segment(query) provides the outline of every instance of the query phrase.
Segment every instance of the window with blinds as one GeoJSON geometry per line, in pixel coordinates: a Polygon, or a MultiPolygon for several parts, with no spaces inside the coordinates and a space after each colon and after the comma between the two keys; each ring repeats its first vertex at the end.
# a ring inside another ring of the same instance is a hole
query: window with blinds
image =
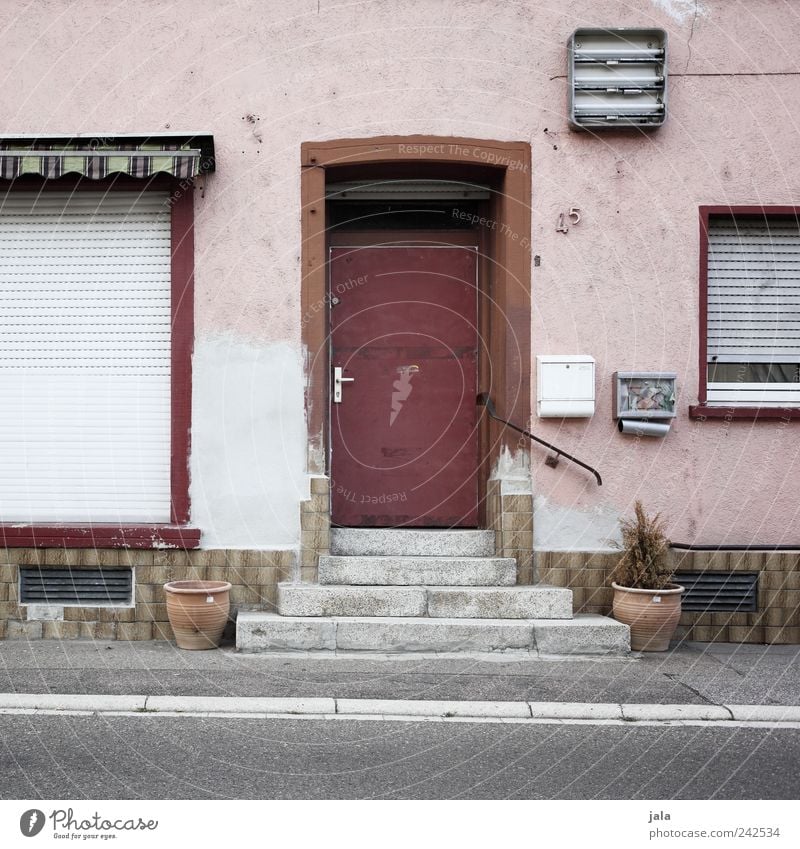
{"type": "Polygon", "coordinates": [[[0,424],[0,521],[26,523],[61,522],[168,522],[170,518],[170,471],[171,269],[170,216],[167,193],[123,191],[111,192],[11,192],[0,196],[0,397],[4,401],[0,424]]]}
{"type": "Polygon", "coordinates": [[[782,407],[800,405],[800,223],[795,216],[762,215],[711,215],[708,222],[707,315],[708,405],[782,407]]]}

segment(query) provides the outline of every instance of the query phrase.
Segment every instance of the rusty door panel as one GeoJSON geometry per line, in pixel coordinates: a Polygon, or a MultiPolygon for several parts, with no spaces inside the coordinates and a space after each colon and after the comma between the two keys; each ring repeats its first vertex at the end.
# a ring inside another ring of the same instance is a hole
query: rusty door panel
{"type": "Polygon", "coordinates": [[[477,327],[476,249],[464,247],[427,247],[347,248],[331,248],[331,367],[342,366],[344,377],[355,379],[343,385],[341,403],[331,403],[331,483],[333,523],[347,526],[476,527],[478,450],[476,405],[478,332],[477,327]]]}

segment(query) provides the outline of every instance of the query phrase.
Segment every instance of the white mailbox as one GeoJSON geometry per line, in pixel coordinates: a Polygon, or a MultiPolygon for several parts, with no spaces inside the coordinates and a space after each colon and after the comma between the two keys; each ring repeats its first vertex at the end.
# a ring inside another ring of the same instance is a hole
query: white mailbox
{"type": "Polygon", "coordinates": [[[587,355],[537,355],[537,412],[539,417],[589,417],[594,414],[595,404],[595,359],[587,355]]]}

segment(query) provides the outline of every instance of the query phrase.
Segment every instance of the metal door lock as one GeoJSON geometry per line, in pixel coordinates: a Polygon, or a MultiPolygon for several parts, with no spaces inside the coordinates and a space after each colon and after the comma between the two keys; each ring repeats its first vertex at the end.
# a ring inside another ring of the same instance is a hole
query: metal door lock
{"type": "Polygon", "coordinates": [[[342,384],[346,382],[354,382],[354,377],[342,377],[343,367],[336,366],[333,370],[333,403],[341,403],[342,399],[342,384]]]}

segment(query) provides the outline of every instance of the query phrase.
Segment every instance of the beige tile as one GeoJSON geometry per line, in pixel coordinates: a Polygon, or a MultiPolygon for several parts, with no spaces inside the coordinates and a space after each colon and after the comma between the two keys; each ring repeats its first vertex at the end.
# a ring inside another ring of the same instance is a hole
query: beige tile
{"type": "Polygon", "coordinates": [[[90,548],[81,550],[81,555],[82,565],[95,567],[110,566],[116,566],[120,564],[120,551],[115,549],[103,549],[90,548]]]}
{"type": "Polygon", "coordinates": [[[99,616],[99,608],[89,607],[78,607],[68,606],[64,608],[64,617],[65,621],[89,622],[96,622],[99,616]]]}
{"type": "Polygon", "coordinates": [[[26,615],[26,607],[18,605],[16,601],[4,601],[0,603],[0,619],[23,619],[26,615]]]}
{"type": "Polygon", "coordinates": [[[277,604],[277,584],[272,585],[265,585],[258,588],[260,593],[260,603],[273,609],[277,604]]]}
{"type": "Polygon", "coordinates": [[[116,634],[116,638],[122,640],[140,641],[152,639],[152,623],[148,621],[138,621],[134,622],[121,622],[117,623],[116,634]]]}
{"type": "MultiPolygon", "coordinates": [[[[283,569],[291,569],[296,564],[297,558],[297,552],[291,549],[285,549],[266,552],[267,558],[267,563],[263,565],[271,565],[279,567],[283,569]]],[[[325,538],[329,540],[329,532],[325,538]]]]}
{"type": "Polygon", "coordinates": [[[154,622],[152,626],[152,639],[157,640],[165,640],[173,642],[175,641],[174,633],[168,622],[154,622]]]}
{"type": "Polygon", "coordinates": [[[227,561],[225,549],[197,549],[189,552],[189,561],[192,565],[201,567],[210,566],[224,566],[227,561]]]}
{"type": "Polygon", "coordinates": [[[111,640],[116,639],[116,632],[117,622],[96,622],[94,628],[94,638],[100,640],[111,640]]]}
{"type": "Polygon", "coordinates": [[[534,558],[533,557],[533,552],[529,550],[517,550],[513,555],[517,562],[518,568],[533,571],[534,558]]]}
{"type": "Polygon", "coordinates": [[[312,495],[311,499],[301,503],[302,509],[306,512],[312,512],[325,514],[329,514],[330,510],[330,499],[328,493],[318,493],[312,495]]]}
{"type": "Polygon", "coordinates": [[[533,531],[533,519],[532,515],[524,513],[503,513],[501,519],[501,529],[505,531],[533,531]]]}
{"type": "Polygon", "coordinates": [[[327,513],[319,513],[303,512],[301,515],[301,530],[324,530],[330,527],[330,519],[327,513]]]}
{"type": "Polygon", "coordinates": [[[517,584],[522,585],[530,585],[534,583],[534,576],[533,569],[529,567],[527,568],[518,566],[517,571],[517,584]]]}
{"type": "Polygon", "coordinates": [[[77,622],[79,628],[78,637],[84,639],[94,639],[96,630],[97,622],[77,622]]]}
{"type": "Polygon", "coordinates": [[[537,570],[538,578],[541,582],[558,586],[567,586],[567,569],[550,569],[543,572],[540,567],[537,570]]]}
{"type": "Polygon", "coordinates": [[[779,571],[763,571],[758,578],[758,585],[761,590],[769,589],[774,590],[787,589],[787,573],[779,571]]]}
{"type": "Polygon", "coordinates": [[[800,627],[764,627],[764,642],[768,644],[796,644],[800,643],[800,627]]]}
{"type": "Polygon", "coordinates": [[[513,532],[505,530],[502,534],[502,546],[504,550],[518,549],[529,550],[533,550],[533,534],[529,531],[519,531],[513,532]]]}
{"type": "Polygon", "coordinates": [[[10,619],[6,621],[6,630],[5,639],[41,639],[42,635],[42,621],[25,621],[10,619]]]}
{"type": "Polygon", "coordinates": [[[301,530],[301,550],[309,549],[314,550],[330,550],[330,528],[326,527],[313,530],[301,530]]]}
{"type": "Polygon", "coordinates": [[[256,567],[261,565],[262,559],[262,552],[257,550],[238,550],[234,549],[227,552],[227,565],[235,569],[246,567],[256,567]]]}
{"type": "Polygon", "coordinates": [[[153,566],[177,567],[182,566],[187,566],[190,562],[189,554],[186,550],[180,549],[164,549],[162,550],[157,550],[153,552],[153,566]]]}
{"type": "Polygon", "coordinates": [[[514,512],[532,514],[533,497],[529,495],[504,495],[502,498],[502,509],[504,513],[514,512]]]}
{"type": "Polygon", "coordinates": [[[245,603],[256,604],[261,601],[261,595],[258,587],[248,587],[241,585],[235,585],[231,588],[230,595],[231,604],[241,604],[245,603]]]}
{"type": "Polygon", "coordinates": [[[788,624],[787,619],[791,612],[791,611],[784,608],[776,607],[771,607],[764,611],[763,624],[772,627],[782,627],[788,624]]]}
{"type": "Polygon", "coordinates": [[[37,549],[18,549],[16,561],[19,565],[32,566],[45,564],[47,561],[45,557],[45,550],[37,549]]]}
{"type": "Polygon", "coordinates": [[[135,619],[135,608],[106,607],[98,609],[98,622],[119,622],[132,623],[135,619]]]}
{"type": "Polygon", "coordinates": [[[166,603],[144,603],[137,605],[136,612],[137,621],[168,621],[167,608],[166,603]]]}
{"type": "Polygon", "coordinates": [[[69,621],[44,621],[42,624],[42,639],[77,639],[80,635],[80,623],[69,621]]]}
{"type": "Polygon", "coordinates": [[[141,584],[137,582],[135,589],[135,600],[137,604],[141,602],[164,602],[166,597],[164,588],[162,584],[141,584]]]}
{"type": "Polygon", "coordinates": [[[328,478],[320,477],[312,477],[310,483],[311,484],[310,489],[312,494],[329,493],[330,482],[328,478]]]}
{"type": "Polygon", "coordinates": [[[779,590],[774,590],[761,588],[759,594],[759,607],[767,608],[771,607],[792,608],[797,607],[800,603],[800,591],[783,589],[779,590]]]}
{"type": "Polygon", "coordinates": [[[719,631],[719,627],[695,625],[692,630],[692,639],[701,642],[712,642],[719,631]]]}
{"type": "Polygon", "coordinates": [[[119,557],[119,565],[127,567],[145,565],[154,565],[154,552],[150,550],[138,549],[119,549],[118,553],[119,557]]]}

